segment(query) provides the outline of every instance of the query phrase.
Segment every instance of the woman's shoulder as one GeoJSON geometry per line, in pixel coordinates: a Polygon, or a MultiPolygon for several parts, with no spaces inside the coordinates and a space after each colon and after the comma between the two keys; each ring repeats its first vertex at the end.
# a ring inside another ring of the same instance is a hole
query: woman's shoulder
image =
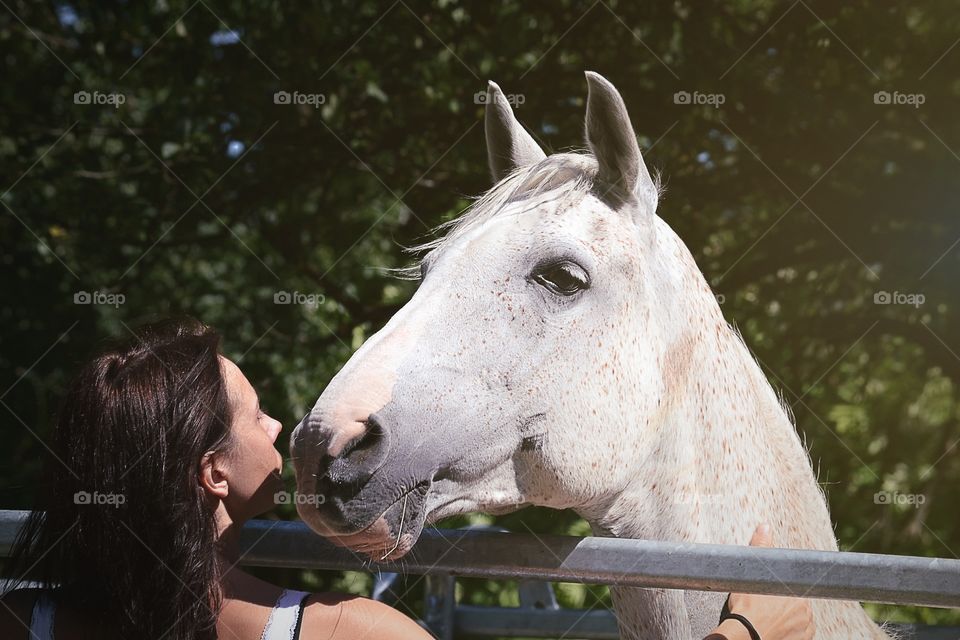
{"type": "Polygon", "coordinates": [[[312,593],[306,600],[300,638],[304,640],[310,640],[315,637],[333,640],[342,640],[359,637],[373,637],[394,640],[428,640],[433,637],[422,628],[410,617],[386,604],[369,598],[339,593],[312,593]]]}

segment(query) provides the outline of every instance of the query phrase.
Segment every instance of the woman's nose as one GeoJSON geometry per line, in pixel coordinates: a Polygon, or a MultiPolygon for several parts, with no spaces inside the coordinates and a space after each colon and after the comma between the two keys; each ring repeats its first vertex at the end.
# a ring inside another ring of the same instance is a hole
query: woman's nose
{"type": "Polygon", "coordinates": [[[275,442],[280,433],[282,429],[282,424],[278,421],[274,419],[270,418],[267,422],[265,429],[272,442],[275,442]]]}

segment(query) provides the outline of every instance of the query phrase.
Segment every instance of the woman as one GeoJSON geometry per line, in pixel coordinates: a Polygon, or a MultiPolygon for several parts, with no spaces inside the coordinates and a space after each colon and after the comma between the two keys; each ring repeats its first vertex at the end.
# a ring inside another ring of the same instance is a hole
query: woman
{"type": "MultiPolygon", "coordinates": [[[[430,638],[418,624],[393,608],[367,598],[289,591],[263,581],[237,568],[239,532],[244,522],[273,508],[283,459],[273,446],[282,426],[263,412],[255,391],[234,363],[219,354],[219,335],[195,320],[148,324],[129,342],[112,346],[85,366],[69,390],[54,432],[49,490],[17,542],[11,567],[18,574],[61,587],[54,590],[20,589],[0,599],[0,637],[67,640],[79,638],[264,639],[430,638]]],[[[712,640],[749,640],[751,622],[762,637],[790,640],[813,637],[810,608],[806,600],[736,595],[730,596],[730,610],[743,618],[726,620],[708,637],[712,640]]],[[[753,543],[765,544],[759,532],[753,543]]]]}

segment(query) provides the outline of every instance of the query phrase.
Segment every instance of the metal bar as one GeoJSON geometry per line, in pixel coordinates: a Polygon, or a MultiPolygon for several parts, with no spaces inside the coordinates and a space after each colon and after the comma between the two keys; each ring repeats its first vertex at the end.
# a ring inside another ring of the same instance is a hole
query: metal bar
{"type": "Polygon", "coordinates": [[[454,633],[455,628],[454,624],[456,612],[458,608],[455,598],[455,578],[449,574],[433,573],[425,576],[424,603],[424,612],[423,621],[434,637],[440,640],[452,640],[456,637],[454,633]]]}
{"type": "MultiPolygon", "coordinates": [[[[596,584],[700,590],[731,591],[941,607],[960,607],[960,560],[889,555],[666,542],[610,538],[554,536],[488,532],[425,529],[413,552],[397,563],[367,564],[382,570],[415,573],[442,572],[458,576],[500,578],[524,578],[596,584]]],[[[271,532],[250,549],[244,564],[311,568],[358,569],[362,563],[352,552],[337,547],[313,533],[301,522],[252,521],[245,527],[243,540],[251,544],[269,527],[271,532]]]]}
{"type": "Polygon", "coordinates": [[[23,527],[30,512],[24,511],[0,510],[0,557],[8,557],[17,535],[22,527],[23,527]]]}
{"type": "MultiPolygon", "coordinates": [[[[302,522],[254,520],[245,525],[240,543],[245,550],[243,565],[350,570],[364,569],[416,573],[446,573],[457,576],[546,580],[627,586],[770,594],[939,607],[960,607],[960,560],[843,552],[760,548],[608,538],[555,536],[471,531],[424,530],[413,552],[396,563],[371,563],[311,532],[302,522]]],[[[14,528],[2,522],[22,520],[22,512],[0,512],[0,534],[7,535],[14,528]]]]}
{"type": "Polygon", "coordinates": [[[616,619],[612,611],[601,608],[591,610],[569,609],[543,610],[521,607],[486,607],[458,604],[454,621],[454,637],[471,636],[495,636],[547,638],[574,638],[588,640],[616,640],[620,638],[616,619]]]}

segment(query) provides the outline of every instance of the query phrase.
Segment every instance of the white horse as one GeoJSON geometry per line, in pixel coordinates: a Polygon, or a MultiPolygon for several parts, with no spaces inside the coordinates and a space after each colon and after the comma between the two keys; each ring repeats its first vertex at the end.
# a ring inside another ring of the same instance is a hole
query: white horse
{"type": "MultiPolygon", "coordinates": [[[[320,505],[297,504],[302,519],[316,531],[376,559],[400,557],[412,547],[425,524],[466,512],[506,513],[530,504],[576,510],[599,536],[745,545],[758,522],[771,522],[776,547],[838,550],[825,500],[791,419],[737,333],[725,322],[715,298],[683,241],[656,215],[660,187],[645,167],[623,100],[611,83],[589,71],[586,136],[591,154],[545,154],[515,118],[501,89],[489,83],[485,136],[496,185],[448,228],[445,238],[429,243],[421,266],[422,282],[412,299],[345,364],[292,435],[291,449],[301,494],[323,494],[320,505]]],[[[612,594],[622,638],[703,638],[717,622],[724,594],[614,587],[612,594]]],[[[855,602],[815,600],[813,604],[819,639],[888,638],[855,602]]]]}

